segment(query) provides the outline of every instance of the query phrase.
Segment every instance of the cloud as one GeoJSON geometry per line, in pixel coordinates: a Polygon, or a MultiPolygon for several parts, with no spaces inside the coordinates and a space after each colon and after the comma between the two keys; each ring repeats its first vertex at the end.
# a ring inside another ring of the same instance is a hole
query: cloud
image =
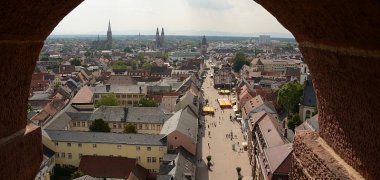
{"type": "Polygon", "coordinates": [[[227,10],[233,8],[233,7],[228,1],[224,0],[187,0],[188,3],[190,7],[195,8],[200,8],[214,10],[227,10]]]}

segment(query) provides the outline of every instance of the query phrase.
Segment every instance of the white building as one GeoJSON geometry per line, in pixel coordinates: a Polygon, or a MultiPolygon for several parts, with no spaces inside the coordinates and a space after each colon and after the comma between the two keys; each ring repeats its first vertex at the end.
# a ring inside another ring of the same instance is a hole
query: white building
{"type": "Polygon", "coordinates": [[[264,44],[270,44],[271,40],[271,39],[270,35],[260,35],[258,40],[258,44],[261,44],[259,45],[264,44]]]}

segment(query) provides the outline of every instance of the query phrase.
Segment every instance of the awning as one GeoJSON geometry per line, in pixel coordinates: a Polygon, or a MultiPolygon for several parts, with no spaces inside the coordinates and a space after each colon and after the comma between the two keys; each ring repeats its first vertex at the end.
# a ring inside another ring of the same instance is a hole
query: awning
{"type": "Polygon", "coordinates": [[[214,113],[214,108],[210,106],[206,106],[204,107],[203,108],[203,112],[208,113],[214,113]]]}
{"type": "Polygon", "coordinates": [[[226,99],[218,99],[218,102],[221,107],[232,107],[232,105],[230,101],[226,99]]]}

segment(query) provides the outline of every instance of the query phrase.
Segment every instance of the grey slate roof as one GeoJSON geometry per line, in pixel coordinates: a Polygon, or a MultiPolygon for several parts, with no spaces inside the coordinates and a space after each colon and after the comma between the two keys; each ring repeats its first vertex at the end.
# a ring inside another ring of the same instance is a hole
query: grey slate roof
{"type": "Polygon", "coordinates": [[[124,122],[126,121],[126,117],[128,112],[128,108],[121,106],[101,106],[92,113],[91,119],[87,119],[89,120],[102,119],[107,122],[108,121],[117,121],[124,122]]]}
{"type": "Polygon", "coordinates": [[[143,145],[149,145],[164,146],[167,144],[161,140],[165,135],[153,134],[130,134],[114,133],[92,132],[71,131],[57,130],[49,130],[45,129],[43,132],[43,135],[49,138],[53,141],[66,142],[96,143],[117,144],[143,145]]]}
{"type": "Polygon", "coordinates": [[[127,118],[127,122],[138,123],[138,122],[153,123],[157,123],[162,124],[172,116],[174,114],[168,114],[164,112],[161,108],[157,107],[129,107],[128,110],[127,118]]]}
{"type": "Polygon", "coordinates": [[[198,124],[198,119],[197,117],[191,109],[190,109],[188,105],[187,107],[178,111],[170,118],[165,122],[162,129],[161,130],[160,134],[168,135],[174,131],[178,131],[191,139],[195,143],[197,142],[198,124]]]}
{"type": "Polygon", "coordinates": [[[316,106],[317,101],[316,99],[316,95],[314,89],[313,84],[311,80],[307,80],[305,83],[302,99],[302,104],[306,106],[310,106],[311,107],[316,106]]]}

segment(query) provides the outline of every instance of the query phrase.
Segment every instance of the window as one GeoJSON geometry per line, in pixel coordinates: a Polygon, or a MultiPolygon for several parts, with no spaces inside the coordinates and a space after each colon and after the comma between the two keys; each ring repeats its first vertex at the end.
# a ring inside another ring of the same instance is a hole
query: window
{"type": "Polygon", "coordinates": [[[99,95],[97,94],[95,94],[95,98],[99,98],[99,95]]]}
{"type": "Polygon", "coordinates": [[[151,157],[147,157],[147,163],[151,163],[151,157]]]}
{"type": "Polygon", "coordinates": [[[140,146],[136,146],[136,150],[139,151],[140,151],[140,146]]]}
{"type": "Polygon", "coordinates": [[[123,93],[122,98],[126,98],[126,95],[124,94],[123,93]]]}
{"type": "Polygon", "coordinates": [[[127,104],[131,105],[133,103],[131,102],[133,101],[129,100],[128,99],[127,104]]]}
{"type": "Polygon", "coordinates": [[[82,147],[82,144],[80,143],[78,143],[78,147],[82,147]]]}
{"type": "Polygon", "coordinates": [[[78,156],[80,158],[84,155],[81,153],[79,153],[78,156]]]}
{"type": "Polygon", "coordinates": [[[113,128],[117,128],[117,124],[115,123],[113,123],[113,128]]]}
{"type": "Polygon", "coordinates": [[[163,159],[162,157],[159,157],[159,163],[161,163],[163,159]]]}
{"type": "Polygon", "coordinates": [[[118,94],[117,93],[116,98],[120,98],[120,95],[118,94]]]}
{"type": "Polygon", "coordinates": [[[156,129],[158,130],[162,130],[161,129],[160,125],[156,125],[156,129]]]}
{"type": "Polygon", "coordinates": [[[122,128],[122,123],[118,123],[118,127],[119,129],[122,128]]]}
{"type": "Polygon", "coordinates": [[[117,149],[121,149],[122,145],[117,145],[117,149]]]}
{"type": "Polygon", "coordinates": [[[155,125],[153,124],[151,124],[151,128],[152,130],[155,129],[155,125]]]}
{"type": "Polygon", "coordinates": [[[65,153],[63,151],[61,154],[62,159],[63,158],[65,158],[65,153]]]}
{"type": "Polygon", "coordinates": [[[60,156],[60,155],[57,151],[55,154],[56,159],[57,158],[61,157],[60,156]]]}
{"type": "Polygon", "coordinates": [[[80,122],[75,122],[77,123],[77,127],[80,127],[80,122]]]}
{"type": "Polygon", "coordinates": [[[68,153],[68,159],[72,159],[72,153],[68,153]]]}
{"type": "Polygon", "coordinates": [[[73,127],[76,127],[76,122],[71,123],[73,124],[73,127]]]}
{"type": "Polygon", "coordinates": [[[151,151],[151,147],[147,147],[147,151],[151,151]]]}
{"type": "Polygon", "coordinates": [[[145,124],[145,129],[149,130],[147,129],[149,129],[149,125],[147,124],[145,124]]]}
{"type": "Polygon", "coordinates": [[[138,125],[139,129],[142,129],[142,124],[140,124],[138,125]]]}
{"type": "Polygon", "coordinates": [[[93,144],[93,148],[96,148],[97,146],[97,144],[93,144]]]}
{"type": "Polygon", "coordinates": [[[159,147],[159,151],[163,151],[163,147],[159,147]]]}
{"type": "Polygon", "coordinates": [[[55,146],[58,146],[59,145],[58,142],[55,142],[55,146]]]}
{"type": "Polygon", "coordinates": [[[173,138],[176,140],[177,140],[177,137],[173,138]]]}
{"type": "Polygon", "coordinates": [[[131,98],[132,98],[132,95],[129,95],[126,97],[131,98]]]}
{"type": "Polygon", "coordinates": [[[141,162],[141,157],[139,156],[136,157],[137,162],[141,162]]]}
{"type": "Polygon", "coordinates": [[[86,123],[84,122],[82,122],[82,127],[86,127],[86,123]]]}
{"type": "Polygon", "coordinates": [[[71,147],[71,143],[67,143],[67,147],[71,147]]]}
{"type": "Polygon", "coordinates": [[[152,157],[152,163],[156,163],[156,157],[152,157]]]}
{"type": "Polygon", "coordinates": [[[169,148],[170,149],[172,150],[173,149],[173,145],[170,145],[169,148]]]}

